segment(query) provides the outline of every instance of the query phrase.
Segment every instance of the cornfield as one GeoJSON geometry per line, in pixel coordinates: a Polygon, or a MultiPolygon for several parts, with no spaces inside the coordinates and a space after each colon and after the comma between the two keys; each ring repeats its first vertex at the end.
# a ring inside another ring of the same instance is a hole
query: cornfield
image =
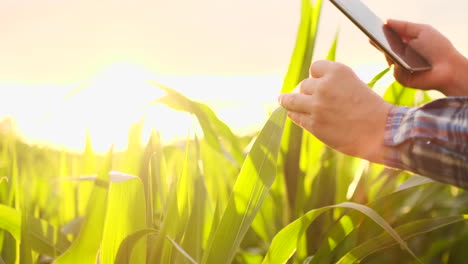
{"type": "MultiPolygon", "coordinates": [[[[89,135],[83,153],[78,154],[25,144],[10,133],[0,134],[0,264],[7,263],[201,263],[206,264],[235,263],[464,263],[467,259],[468,227],[466,223],[468,208],[468,196],[463,190],[436,182],[421,176],[391,169],[339,153],[329,148],[286,118],[286,110],[279,108],[272,112],[263,129],[254,135],[239,137],[206,105],[192,100],[174,90],[157,83],[152,83],[168,94],[152,103],[166,105],[171,108],[192,114],[203,132],[203,136],[188,136],[186,141],[180,144],[162,145],[157,132],[153,132],[145,147],[140,144],[143,123],[134,124],[130,129],[127,149],[123,154],[110,150],[106,156],[95,154],[89,135]]],[[[322,2],[303,0],[300,26],[293,55],[281,92],[290,92],[302,79],[307,78],[316,40],[322,2]]],[[[426,93],[407,88],[394,81],[383,95],[387,101],[399,105],[416,106],[432,100],[426,93]]],[[[328,59],[335,60],[337,37],[329,50],[328,59]]],[[[387,68],[368,83],[371,88],[387,73],[387,68]]]]}

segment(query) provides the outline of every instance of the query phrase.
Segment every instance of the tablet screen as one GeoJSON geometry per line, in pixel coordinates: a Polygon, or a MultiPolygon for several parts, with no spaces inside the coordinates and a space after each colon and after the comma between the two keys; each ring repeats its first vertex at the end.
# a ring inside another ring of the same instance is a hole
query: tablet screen
{"type": "Polygon", "coordinates": [[[383,23],[381,19],[374,14],[368,7],[358,0],[330,0],[334,4],[349,18],[372,40],[396,62],[405,68],[410,71],[418,71],[431,69],[430,64],[413,49],[405,43],[402,40],[399,35],[383,23]]]}

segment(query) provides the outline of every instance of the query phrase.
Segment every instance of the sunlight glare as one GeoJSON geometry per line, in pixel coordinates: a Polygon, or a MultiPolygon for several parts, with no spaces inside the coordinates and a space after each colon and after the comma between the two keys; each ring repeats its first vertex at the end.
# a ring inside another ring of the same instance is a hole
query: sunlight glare
{"type": "Polygon", "coordinates": [[[128,134],[131,124],[143,122],[142,143],[146,143],[152,130],[158,131],[163,143],[185,140],[190,133],[203,136],[195,117],[189,114],[173,110],[164,105],[149,105],[166,93],[148,81],[153,80],[176,90],[193,100],[207,104],[237,135],[247,134],[260,129],[267,117],[277,105],[276,97],[281,85],[281,77],[276,75],[256,76],[195,76],[157,75],[139,66],[128,63],[113,64],[93,79],[83,84],[63,86],[33,85],[0,85],[10,97],[0,108],[0,116],[11,115],[16,121],[21,135],[31,143],[53,146],[69,150],[80,151],[84,149],[86,133],[89,132],[93,147],[97,152],[104,153],[113,145],[116,151],[124,150],[128,141],[128,134]]]}

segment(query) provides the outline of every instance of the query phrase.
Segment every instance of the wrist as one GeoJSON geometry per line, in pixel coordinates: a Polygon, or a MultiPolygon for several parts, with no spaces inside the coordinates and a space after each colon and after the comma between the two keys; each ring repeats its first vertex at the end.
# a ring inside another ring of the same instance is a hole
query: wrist
{"type": "Polygon", "coordinates": [[[453,61],[456,62],[451,65],[452,71],[451,78],[441,91],[444,95],[449,96],[468,96],[468,59],[462,55],[458,53],[453,61]]]}
{"type": "Polygon", "coordinates": [[[393,105],[385,101],[382,101],[381,106],[377,109],[376,109],[374,117],[369,121],[372,125],[372,129],[370,131],[372,137],[369,137],[370,141],[368,143],[369,149],[363,153],[362,158],[377,163],[382,163],[384,159],[385,146],[384,143],[384,138],[387,125],[387,118],[393,106],[393,105]]]}

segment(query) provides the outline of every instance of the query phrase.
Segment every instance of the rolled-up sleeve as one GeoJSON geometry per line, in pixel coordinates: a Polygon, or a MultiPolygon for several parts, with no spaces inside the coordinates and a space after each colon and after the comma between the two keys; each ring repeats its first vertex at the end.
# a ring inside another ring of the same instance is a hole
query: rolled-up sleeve
{"type": "Polygon", "coordinates": [[[391,167],[407,170],[435,180],[468,189],[468,97],[449,97],[434,101],[418,108],[414,108],[394,106],[388,115],[384,139],[384,144],[387,148],[384,154],[384,164],[391,167]]]}

